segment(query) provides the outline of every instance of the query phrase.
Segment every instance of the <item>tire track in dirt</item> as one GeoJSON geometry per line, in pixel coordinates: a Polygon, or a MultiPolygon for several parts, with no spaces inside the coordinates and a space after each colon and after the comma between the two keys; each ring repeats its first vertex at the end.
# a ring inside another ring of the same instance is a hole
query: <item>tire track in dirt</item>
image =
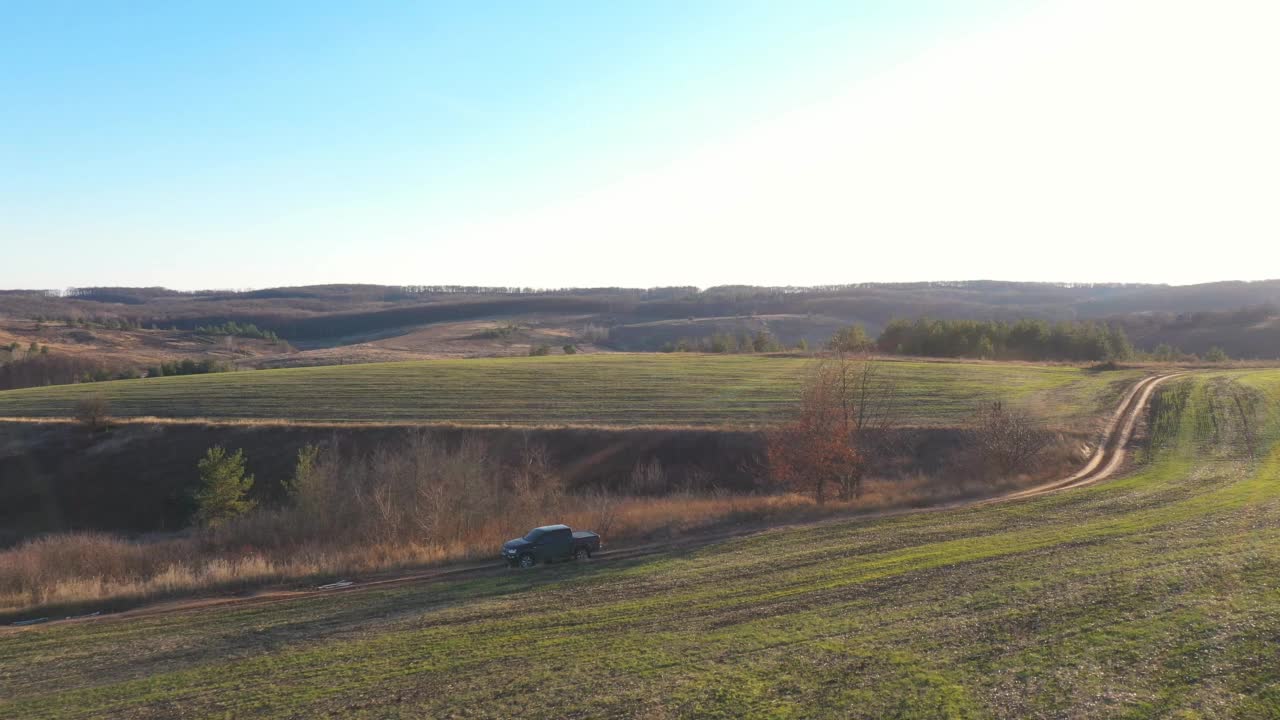
{"type": "MultiPolygon", "coordinates": [[[[983,499],[963,500],[927,507],[871,512],[782,525],[759,525],[691,536],[680,540],[654,543],[597,552],[590,562],[629,560],[696,549],[711,544],[758,533],[817,526],[856,520],[869,521],[916,514],[941,512],[1015,501],[1090,485],[1113,476],[1121,467],[1130,441],[1140,418],[1157,386],[1167,380],[1185,373],[1148,376],[1139,381],[1126,393],[1103,433],[1103,440],[1085,465],[1070,476],[1033,487],[983,499]]],[[[505,563],[483,562],[437,569],[417,573],[375,575],[342,588],[295,590],[270,590],[247,596],[180,600],[154,603],[121,612],[60,619],[17,627],[13,625],[0,628],[0,632],[30,630],[49,625],[93,621],[119,621],[217,608],[273,605],[308,598],[374,589],[384,589],[413,584],[425,584],[452,579],[467,579],[494,576],[510,571],[505,563]]]]}
{"type": "Polygon", "coordinates": [[[1104,434],[1105,439],[1083,468],[1066,478],[975,503],[979,505],[1010,501],[1088,485],[1112,477],[1120,468],[1126,454],[1126,447],[1131,439],[1140,418],[1157,386],[1168,379],[1182,375],[1181,373],[1153,376],[1141,380],[1128,392],[1110,421],[1104,434]]]}

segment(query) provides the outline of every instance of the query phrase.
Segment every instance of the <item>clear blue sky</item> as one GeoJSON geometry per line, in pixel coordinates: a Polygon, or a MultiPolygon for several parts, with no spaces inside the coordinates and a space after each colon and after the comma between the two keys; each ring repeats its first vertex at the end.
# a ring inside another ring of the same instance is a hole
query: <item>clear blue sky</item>
{"type": "MultiPolygon", "coordinates": [[[[913,64],[951,65],[939,48],[973,59],[972,39],[1033,19],[1043,2],[842,2],[455,3],[37,2],[5,5],[0,45],[0,288],[139,283],[181,287],[255,287],[322,282],[485,283],[541,286],[747,282],[794,283],[896,279],[912,276],[906,255],[858,256],[848,248],[874,241],[883,225],[841,226],[839,200],[816,188],[756,219],[757,198],[787,196],[787,188],[737,187],[735,178],[816,177],[827,188],[875,181],[787,163],[790,154],[822,155],[823,137],[789,150],[817,117],[871,122],[881,107],[897,107],[882,127],[934,113],[902,102],[949,92],[949,80],[920,84],[913,64]],[[768,255],[812,238],[811,252],[834,249],[840,263],[778,263],[768,255]],[[840,101],[877,84],[898,89],[887,102],[840,101]],[[760,162],[741,167],[723,158],[750,155],[765,141],[760,162]],[[738,194],[700,200],[700,183],[738,194]],[[778,218],[794,215],[811,218],[792,227],[778,218]],[[768,236],[743,236],[752,226],[771,229],[768,236]],[[821,196],[820,210],[803,206],[821,196]]],[[[947,264],[916,269],[920,279],[1006,275],[1046,280],[1028,264],[995,271],[947,264]]],[[[839,147],[846,168],[863,157],[897,166],[869,146],[839,147]]],[[[981,222],[959,217],[959,236],[982,234],[981,222]]],[[[925,126],[901,142],[914,148],[937,133],[925,126]]],[[[922,226],[920,242],[951,242],[922,226]]],[[[1067,266],[1063,280],[1146,278],[1079,277],[1067,266]]],[[[999,66],[1019,61],[1012,47],[999,66]]],[[[876,125],[849,129],[873,137],[876,125]]],[[[964,108],[989,102],[979,92],[964,108]]],[[[910,195],[910,183],[889,185],[910,195]]]]}

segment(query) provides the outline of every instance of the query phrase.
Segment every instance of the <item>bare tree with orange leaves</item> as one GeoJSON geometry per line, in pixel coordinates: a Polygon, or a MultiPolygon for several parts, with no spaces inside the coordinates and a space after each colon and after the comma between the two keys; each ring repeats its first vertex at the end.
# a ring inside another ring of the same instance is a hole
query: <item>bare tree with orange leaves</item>
{"type": "Polygon", "coordinates": [[[822,504],[832,490],[843,500],[855,499],[859,494],[869,452],[874,444],[882,442],[897,418],[897,387],[884,376],[875,360],[839,352],[817,364],[803,386],[795,414],[789,421],[768,434],[767,457],[774,479],[815,497],[822,504]]]}

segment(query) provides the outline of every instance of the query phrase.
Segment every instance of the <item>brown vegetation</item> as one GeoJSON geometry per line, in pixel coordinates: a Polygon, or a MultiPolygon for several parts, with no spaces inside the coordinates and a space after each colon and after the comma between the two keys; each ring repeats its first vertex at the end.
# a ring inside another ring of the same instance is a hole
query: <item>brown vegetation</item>
{"type": "Polygon", "coordinates": [[[78,422],[90,431],[97,431],[105,428],[109,421],[109,404],[105,397],[100,394],[92,394],[77,401],[75,407],[75,417],[78,422]]]}
{"type": "Polygon", "coordinates": [[[80,381],[87,376],[110,377],[111,372],[107,365],[96,358],[45,352],[46,353],[27,353],[7,362],[0,358],[0,391],[30,387],[39,387],[47,385],[68,384],[80,381]]]}
{"type": "Polygon", "coordinates": [[[858,497],[871,453],[885,451],[885,441],[898,418],[898,395],[896,386],[881,377],[878,361],[846,354],[845,348],[859,341],[850,333],[845,339],[833,338],[834,355],[817,362],[802,388],[794,417],[768,434],[768,464],[775,480],[785,483],[799,491],[812,494],[820,505],[828,498],[828,487],[836,488],[839,499],[847,501],[858,497]]]}
{"type": "MultiPolygon", "coordinates": [[[[160,366],[200,365],[230,368],[241,365],[251,366],[262,358],[288,356],[294,351],[287,343],[240,337],[210,335],[175,329],[147,329],[136,325],[84,326],[68,320],[16,321],[0,319],[0,390],[135,378],[148,374],[155,375],[160,366]]],[[[192,370],[175,371],[168,374],[191,374],[192,370]]]]}
{"type": "Polygon", "coordinates": [[[863,459],[856,446],[857,438],[850,433],[844,422],[845,418],[840,408],[836,379],[828,366],[821,366],[804,388],[796,415],[791,421],[769,432],[768,449],[769,468],[775,480],[786,484],[799,492],[811,494],[820,505],[825,502],[829,487],[835,485],[846,486],[844,479],[855,475],[863,459]]]}
{"type": "Polygon", "coordinates": [[[628,481],[613,491],[600,488],[567,490],[545,447],[529,438],[515,463],[502,461],[490,445],[472,439],[450,444],[420,433],[407,441],[361,453],[305,448],[287,486],[290,500],[226,519],[217,526],[146,539],[128,539],[101,533],[68,533],[41,537],[0,552],[0,613],[44,605],[87,607],[110,600],[116,605],[203,591],[233,590],[284,582],[312,583],[326,578],[453,561],[494,557],[500,543],[535,526],[557,521],[599,532],[610,545],[669,537],[731,524],[736,527],[803,520],[849,512],[922,505],[991,493],[1010,485],[976,474],[864,480],[859,498],[817,503],[814,497],[788,492],[732,492],[715,488],[712,477],[684,473],[677,488],[656,460],[641,463],[628,481]]]}
{"type": "Polygon", "coordinates": [[[980,405],[972,421],[969,434],[974,450],[986,465],[1003,477],[1033,470],[1053,441],[1055,437],[1026,411],[996,401],[980,405]]]}
{"type": "MultiPolygon", "coordinates": [[[[765,491],[766,439],[764,431],[677,427],[617,428],[591,427],[529,428],[490,426],[300,423],[137,420],[112,417],[110,433],[88,433],[72,422],[0,422],[0,548],[39,534],[76,530],[139,533],[171,532],[193,523],[197,508],[193,499],[201,484],[195,467],[212,444],[245,451],[245,471],[258,477],[249,495],[264,507],[279,506],[288,498],[281,480],[293,476],[297,452],[309,445],[339,446],[350,456],[370,453],[380,446],[399,447],[415,434],[428,433],[433,440],[450,446],[469,441],[483,441],[495,462],[515,468],[527,444],[545,448],[548,461],[571,496],[602,489],[616,495],[721,492],[744,496],[765,491]],[[656,460],[664,480],[655,491],[628,484],[637,466],[647,467],[656,460]]],[[[863,432],[860,449],[866,454],[864,489],[873,478],[891,483],[943,477],[979,483],[978,463],[967,457],[969,441],[964,429],[898,426],[886,432],[863,432]]],[[[1065,435],[1060,444],[1077,449],[1091,437],[1082,432],[1065,435]]]]}

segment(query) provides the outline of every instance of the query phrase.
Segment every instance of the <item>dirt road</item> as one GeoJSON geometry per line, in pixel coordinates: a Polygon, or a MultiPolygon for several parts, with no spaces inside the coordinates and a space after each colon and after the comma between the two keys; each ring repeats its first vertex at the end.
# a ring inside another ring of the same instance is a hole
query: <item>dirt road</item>
{"type": "Polygon", "coordinates": [[[1113,415],[1104,433],[1104,439],[1083,468],[1066,478],[986,500],[977,504],[1005,502],[1088,485],[1110,477],[1116,473],[1122,465],[1128,444],[1140,418],[1157,386],[1172,377],[1178,377],[1179,373],[1145,378],[1136,383],[1128,392],[1113,415]]]}

